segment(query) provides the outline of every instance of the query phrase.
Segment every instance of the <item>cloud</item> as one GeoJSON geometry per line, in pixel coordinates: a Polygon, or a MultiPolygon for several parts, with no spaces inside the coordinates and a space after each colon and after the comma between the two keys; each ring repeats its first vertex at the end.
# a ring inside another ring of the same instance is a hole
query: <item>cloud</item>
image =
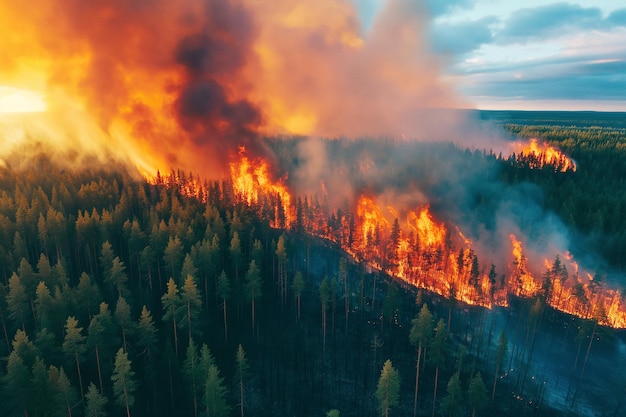
{"type": "Polygon", "coordinates": [[[472,7],[476,0],[424,0],[426,8],[431,15],[431,16],[435,17],[447,14],[450,12],[460,9],[467,9],[472,7]]]}
{"type": "Polygon", "coordinates": [[[626,99],[626,56],[619,60],[595,61],[589,57],[585,57],[576,62],[550,60],[523,68],[512,66],[508,68],[502,66],[496,71],[486,71],[472,75],[476,84],[468,89],[468,94],[496,97],[504,97],[517,100],[563,100],[622,101],[626,99]]]}
{"type": "Polygon", "coordinates": [[[626,26],[626,8],[622,8],[624,9],[619,9],[614,11],[607,17],[607,21],[616,26],[626,26]]]}
{"type": "Polygon", "coordinates": [[[584,8],[578,5],[566,3],[556,3],[534,8],[519,9],[504,23],[504,28],[496,35],[501,43],[525,43],[565,34],[569,32],[579,32],[583,30],[602,28],[604,24],[601,10],[596,7],[584,8]]]}
{"type": "Polygon", "coordinates": [[[457,56],[469,53],[478,49],[484,44],[490,43],[493,39],[492,25],[497,22],[497,18],[493,16],[488,16],[477,20],[454,23],[435,23],[432,27],[430,33],[432,41],[433,50],[437,53],[444,54],[452,54],[457,56]]]}

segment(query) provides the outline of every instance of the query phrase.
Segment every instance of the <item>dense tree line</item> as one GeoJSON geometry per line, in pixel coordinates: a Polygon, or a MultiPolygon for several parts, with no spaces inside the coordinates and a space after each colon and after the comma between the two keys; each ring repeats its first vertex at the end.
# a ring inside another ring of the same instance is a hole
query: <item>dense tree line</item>
{"type": "MultiPolygon", "coordinates": [[[[522,415],[530,402],[538,415],[552,413],[542,401],[542,387],[531,375],[538,328],[552,325],[540,300],[522,300],[511,313],[488,314],[487,310],[461,307],[454,301],[420,293],[384,279],[296,226],[290,231],[270,228],[268,212],[275,213],[276,197],[271,195],[256,205],[238,200],[228,180],[191,187],[198,180],[177,171],[150,184],[119,167],[66,168],[43,154],[0,169],[0,315],[3,341],[0,345],[0,415],[66,415],[79,416],[130,415],[239,416],[315,415],[370,416],[379,412],[390,415],[456,415],[484,410],[522,415]],[[523,400],[511,401],[510,391],[523,400]],[[504,315],[508,324],[498,324],[504,315]]],[[[566,337],[581,342],[557,347],[553,353],[590,348],[595,336],[610,340],[592,320],[569,326],[566,337]]],[[[573,381],[584,384],[584,359],[576,357],[573,381]]],[[[332,226],[334,214],[328,214],[324,221],[332,226]]]]}
{"type": "Polygon", "coordinates": [[[504,163],[501,178],[510,183],[514,184],[526,181],[536,184],[542,189],[546,206],[554,211],[571,229],[579,232],[577,237],[603,255],[611,265],[626,269],[626,130],[608,127],[548,126],[506,125],[507,129],[516,136],[523,138],[540,138],[562,150],[577,162],[577,171],[556,174],[550,166],[543,169],[524,169],[526,164],[522,157],[515,160],[507,159],[508,164],[504,163]]]}

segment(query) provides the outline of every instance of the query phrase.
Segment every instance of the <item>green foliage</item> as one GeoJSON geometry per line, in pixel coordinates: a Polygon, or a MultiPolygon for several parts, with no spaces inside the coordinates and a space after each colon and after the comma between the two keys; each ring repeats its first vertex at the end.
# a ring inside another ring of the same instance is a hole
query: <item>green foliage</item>
{"type": "Polygon", "coordinates": [[[157,340],[157,330],[151,314],[145,305],[143,305],[137,326],[137,343],[140,349],[148,354],[156,348],[157,340]]]}
{"type": "Polygon", "coordinates": [[[9,316],[15,323],[15,325],[24,329],[27,323],[29,306],[28,305],[28,298],[25,287],[22,284],[20,279],[16,273],[13,273],[9,280],[9,292],[7,298],[7,304],[9,312],[9,316]]]}
{"type": "Polygon", "coordinates": [[[85,396],[85,417],[106,417],[107,415],[105,408],[108,402],[108,400],[97,388],[92,382],[88,387],[87,392],[85,396]]]}
{"type": "Polygon", "coordinates": [[[424,303],[418,315],[411,323],[412,324],[409,335],[410,344],[416,347],[421,346],[428,345],[432,337],[433,333],[434,325],[432,313],[428,310],[428,305],[424,303]]]}
{"type": "Polygon", "coordinates": [[[439,319],[429,348],[429,359],[430,363],[437,367],[442,367],[445,363],[447,357],[448,351],[448,335],[444,319],[439,319]]]}
{"type": "Polygon", "coordinates": [[[474,410],[481,410],[486,407],[487,403],[488,403],[487,390],[481,375],[478,371],[471,380],[469,385],[468,392],[468,400],[470,408],[474,410]]]}
{"type": "Polygon", "coordinates": [[[206,417],[227,417],[230,409],[226,401],[228,391],[221,376],[220,378],[218,367],[214,365],[210,365],[206,374],[206,377],[204,385],[204,391],[202,399],[203,407],[206,413],[206,417]]]}
{"type": "MultiPolygon", "coordinates": [[[[104,169],[98,164],[80,168],[62,166],[44,157],[26,169],[17,163],[0,166],[0,312],[5,342],[0,343],[0,415],[42,415],[45,402],[51,415],[83,415],[83,406],[77,393],[81,378],[75,370],[78,362],[89,385],[84,402],[87,414],[120,414],[120,398],[110,383],[116,362],[118,386],[123,371],[114,354],[127,336],[125,359],[136,366],[135,406],[138,415],[193,415],[190,402],[178,402],[189,388],[187,355],[192,353],[199,415],[207,414],[207,408],[230,414],[256,415],[282,408],[295,415],[327,412],[323,407],[346,395],[344,380],[356,379],[354,394],[365,396],[373,390],[371,375],[364,379],[363,364],[370,363],[370,317],[378,323],[381,304],[388,319],[398,306],[407,306],[404,291],[386,291],[386,284],[376,288],[376,302],[372,305],[363,264],[356,275],[344,252],[327,258],[325,245],[311,245],[317,238],[303,233],[313,224],[330,231],[348,227],[341,243],[353,243],[359,238],[354,226],[354,215],[342,209],[332,213],[318,196],[298,197],[296,222],[287,231],[269,228],[267,218],[280,218],[276,196],[264,195],[252,204],[238,199],[229,180],[206,182],[193,178],[200,187],[199,199],[186,194],[185,174],[174,173],[154,186],[117,167],[104,169]],[[341,295],[355,320],[320,350],[322,332],[317,330],[321,302],[324,324],[341,295]],[[241,407],[225,410],[218,367],[233,387],[231,401],[241,407]],[[259,311],[257,328],[263,331],[249,335],[247,308],[259,311]],[[325,402],[298,401],[310,390],[324,390],[325,402]],[[193,327],[193,350],[186,334],[180,343],[176,331],[193,327]],[[356,285],[361,277],[361,303],[350,306],[356,285]],[[245,381],[246,402],[236,390],[237,381],[245,381]],[[310,291],[325,273],[340,279],[323,279],[318,291],[310,291]],[[240,342],[251,349],[232,351],[240,342]],[[280,388],[294,374],[297,382],[280,388]],[[213,394],[207,403],[207,389],[211,384],[213,394]],[[111,404],[98,405],[108,394],[111,404]],[[34,404],[29,398],[48,398],[34,404]],[[298,320],[288,320],[297,310],[298,320]],[[346,335],[355,340],[346,344],[346,335]]],[[[483,153],[469,153],[457,168],[461,173],[475,167],[488,167],[485,183],[502,180],[508,184],[532,182],[544,191],[545,201],[566,223],[582,231],[582,244],[591,242],[616,265],[624,266],[626,242],[622,179],[626,178],[623,129],[520,128],[520,135],[541,136],[571,153],[578,162],[579,171],[559,174],[548,168],[530,170],[523,159],[507,160],[483,153]]],[[[402,372],[416,371],[414,347],[421,350],[421,358],[439,369],[442,381],[458,368],[450,369],[470,334],[474,339],[474,326],[459,333],[460,324],[433,333],[433,314],[441,315],[444,307],[423,290],[420,313],[409,324],[406,315],[398,314],[401,325],[380,333],[380,350],[389,354],[402,372]]],[[[504,282],[490,261],[464,250],[459,260],[479,292],[480,274],[487,274],[494,290],[504,282]]],[[[546,269],[546,278],[565,280],[573,287],[571,306],[588,306],[593,300],[558,257],[546,269]]],[[[473,361],[499,377],[508,354],[505,334],[490,352],[476,354],[472,344],[465,361],[473,361]]],[[[405,230],[394,220],[391,239],[372,233],[372,242],[393,249],[405,230]]],[[[595,322],[584,320],[573,350],[581,343],[582,358],[595,322]]],[[[411,175],[429,174],[434,162],[420,156],[411,175]]],[[[446,144],[424,148],[445,154],[464,152],[446,144]]],[[[478,190],[476,200],[478,212],[492,201],[478,190]]],[[[397,260],[393,254],[376,262],[392,270],[397,260]]],[[[356,405],[353,414],[368,414],[371,401],[356,405]]],[[[547,280],[543,298],[560,296],[547,280]]],[[[471,406],[473,385],[478,375],[471,380],[467,398],[471,406]]],[[[348,146],[345,141],[336,140],[329,147],[348,146]]],[[[591,288],[596,292],[602,284],[594,278],[591,288]]],[[[489,216],[479,226],[490,229],[489,216]]],[[[432,395],[432,385],[420,389],[432,395]]],[[[588,308],[595,317],[604,313],[588,308]]],[[[449,248],[456,257],[459,247],[449,248]]],[[[463,310],[453,316],[464,318],[463,310]]]]}
{"type": "Polygon", "coordinates": [[[240,416],[243,417],[246,404],[245,397],[246,399],[246,385],[249,374],[249,367],[245,352],[241,344],[239,344],[235,357],[235,373],[233,378],[234,386],[236,387],[237,397],[237,406],[240,411],[240,416]]]}
{"type": "Polygon", "coordinates": [[[116,353],[113,373],[111,377],[111,380],[113,384],[113,394],[115,398],[115,402],[118,406],[127,408],[127,410],[134,405],[135,400],[134,395],[136,388],[135,374],[131,367],[131,362],[128,358],[127,352],[126,354],[121,347],[116,353]]]}
{"type": "Polygon", "coordinates": [[[376,398],[378,402],[378,407],[383,415],[388,416],[390,409],[398,404],[400,387],[400,379],[398,371],[393,366],[391,360],[387,360],[384,364],[378,382],[376,392],[376,398]]]}
{"type": "Polygon", "coordinates": [[[457,371],[450,379],[447,385],[447,395],[442,400],[440,406],[440,412],[443,416],[456,417],[461,415],[462,411],[462,390],[459,373],[457,371]]]}

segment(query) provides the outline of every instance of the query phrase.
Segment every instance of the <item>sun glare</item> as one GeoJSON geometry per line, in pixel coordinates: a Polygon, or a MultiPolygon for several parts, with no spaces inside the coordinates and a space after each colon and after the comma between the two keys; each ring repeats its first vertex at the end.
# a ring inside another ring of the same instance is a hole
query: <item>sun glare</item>
{"type": "Polygon", "coordinates": [[[47,106],[42,94],[33,91],[20,89],[14,87],[0,86],[0,113],[25,113],[42,112],[47,110],[47,106]]]}

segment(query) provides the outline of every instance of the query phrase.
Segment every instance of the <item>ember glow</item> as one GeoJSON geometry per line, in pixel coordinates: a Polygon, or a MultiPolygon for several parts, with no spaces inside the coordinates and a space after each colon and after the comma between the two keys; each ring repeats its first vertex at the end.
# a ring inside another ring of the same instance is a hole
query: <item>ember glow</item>
{"type": "Polygon", "coordinates": [[[511,144],[512,152],[517,154],[523,156],[531,168],[542,168],[545,166],[551,166],[556,170],[561,172],[576,171],[577,167],[575,161],[559,150],[551,146],[545,142],[540,142],[537,138],[532,138],[526,142],[518,141],[511,144]]]}

